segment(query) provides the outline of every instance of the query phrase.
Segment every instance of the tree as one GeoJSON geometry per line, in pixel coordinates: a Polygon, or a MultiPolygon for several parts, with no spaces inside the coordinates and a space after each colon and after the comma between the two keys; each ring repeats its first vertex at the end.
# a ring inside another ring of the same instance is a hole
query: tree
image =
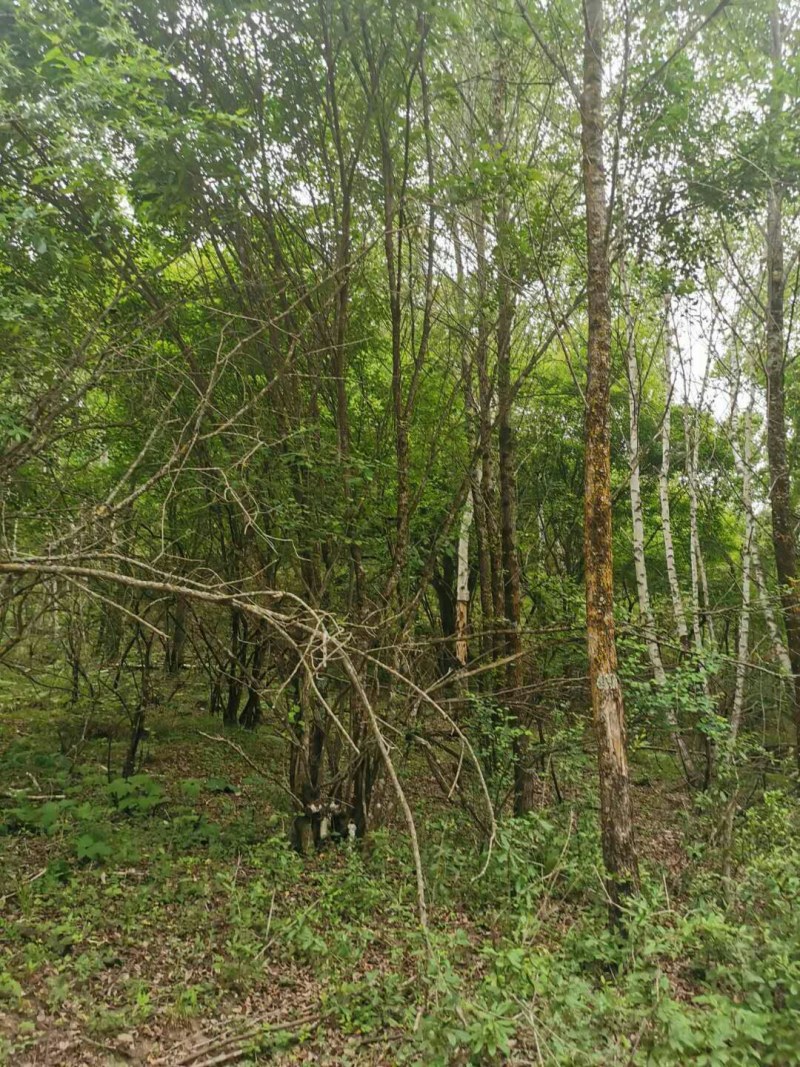
{"type": "MultiPolygon", "coordinates": [[[[782,211],[784,184],[780,166],[770,168],[767,199],[766,248],[767,299],[766,308],[767,451],[769,463],[773,545],[787,637],[787,648],[794,679],[794,713],[796,737],[796,758],[800,767],[800,590],[797,583],[797,551],[794,519],[791,498],[791,481],[788,457],[786,420],[784,310],[786,286],[782,211]]],[[[785,94],[783,88],[783,41],[782,18],[779,0],[774,0],[769,11],[771,76],[768,147],[770,160],[776,159],[780,152],[785,94]]]]}
{"type": "Polygon", "coordinates": [[[614,616],[610,439],[611,319],[609,296],[610,275],[603,139],[603,0],[586,0],[582,98],[580,102],[583,182],[586,214],[588,332],[585,433],[584,542],[589,678],[599,766],[601,835],[613,918],[619,921],[623,897],[638,887],[638,863],[635,845],[626,739],[623,695],[617,669],[614,616]]]}

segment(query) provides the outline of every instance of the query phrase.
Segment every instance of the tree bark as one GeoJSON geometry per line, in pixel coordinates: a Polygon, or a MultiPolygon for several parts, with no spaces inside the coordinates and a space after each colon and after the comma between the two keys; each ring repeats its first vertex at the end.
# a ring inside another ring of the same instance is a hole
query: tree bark
{"type": "MultiPolygon", "coordinates": [[[[791,500],[791,484],[787,453],[787,433],[785,415],[785,381],[784,304],[786,277],[783,248],[782,217],[783,187],[779,176],[773,174],[768,198],[767,215],[766,260],[768,295],[766,319],[767,438],[773,544],[787,639],[787,649],[794,681],[793,694],[793,713],[796,735],[796,757],[800,765],[800,593],[797,587],[796,545],[791,500]]],[[[774,84],[778,82],[782,65],[782,33],[780,9],[776,0],[770,11],[771,51],[774,84]]],[[[777,86],[773,91],[770,117],[775,125],[780,121],[784,95],[777,86]]]]}
{"type": "MultiPolygon", "coordinates": [[[[337,77],[337,42],[333,37],[329,13],[324,5],[320,5],[323,56],[326,70],[326,112],[335,151],[341,206],[338,212],[332,196],[332,206],[337,227],[335,262],[336,292],[331,359],[336,392],[336,414],[338,455],[342,473],[346,531],[350,552],[354,586],[354,604],[356,616],[361,617],[365,592],[365,580],[360,543],[353,534],[355,511],[352,489],[353,471],[351,461],[349,406],[346,385],[348,362],[346,346],[349,316],[351,260],[352,187],[358,155],[357,148],[349,159],[341,124],[337,77]]],[[[368,114],[364,120],[365,129],[371,120],[368,114]]]]}
{"type": "Polygon", "coordinates": [[[791,663],[785,643],[779,629],[763,570],[757,538],[754,538],[751,550],[752,555],[753,575],[758,592],[760,605],[773,648],[774,656],[783,673],[791,680],[793,675],[791,663]]]}
{"type": "MultiPolygon", "coordinates": [[[[505,655],[511,658],[506,669],[506,698],[515,727],[514,748],[514,813],[520,817],[533,809],[535,777],[531,763],[528,709],[521,702],[522,677],[521,606],[521,582],[517,526],[517,488],[515,464],[515,443],[512,416],[511,359],[512,332],[515,309],[515,273],[509,248],[510,222],[506,191],[500,190],[497,203],[496,263],[498,312],[496,337],[497,345],[498,442],[501,519],[501,544],[503,575],[503,610],[505,637],[505,655]]],[[[504,151],[506,141],[505,116],[506,76],[503,60],[497,64],[494,106],[496,149],[504,151]]]]}
{"type": "Polygon", "coordinates": [[[486,647],[490,646],[495,659],[499,656],[501,649],[496,630],[498,621],[503,615],[501,581],[502,571],[499,528],[497,521],[497,497],[492,439],[493,427],[493,389],[489,367],[489,328],[485,311],[489,297],[487,281],[486,240],[483,216],[479,206],[476,215],[476,246],[479,316],[478,332],[475,356],[478,386],[480,462],[481,466],[480,489],[476,502],[476,526],[478,543],[481,548],[481,599],[486,647]]]}
{"type": "Polygon", "coordinates": [[[667,680],[657,639],[650,597],[645,554],[644,522],[641,495],[640,446],[639,433],[640,381],[633,326],[631,319],[629,293],[625,290],[627,328],[626,355],[629,390],[630,501],[632,518],[633,554],[638,606],[645,642],[655,681],[660,685],[667,680]]]}
{"type": "Polygon", "coordinates": [[[659,477],[659,494],[666,567],[674,617],[679,640],[683,651],[689,651],[689,637],[685,617],[683,600],[678,579],[672,532],[669,489],[670,459],[671,451],[671,407],[673,384],[671,356],[670,298],[668,294],[665,298],[664,349],[664,367],[666,394],[664,415],[661,431],[662,459],[659,477]]]}
{"type": "Polygon", "coordinates": [[[634,835],[626,743],[623,695],[618,675],[613,609],[613,582],[610,447],[610,392],[611,332],[605,179],[603,152],[603,57],[603,0],[584,0],[585,30],[581,111],[583,180],[586,206],[588,322],[588,335],[585,437],[584,542],[589,680],[598,750],[601,834],[613,923],[621,920],[621,901],[638,887],[639,877],[634,835]]]}
{"type": "Polygon", "coordinates": [[[684,408],[685,468],[690,508],[690,553],[692,589],[691,606],[692,635],[697,655],[701,657],[704,645],[703,626],[707,627],[710,646],[716,648],[716,637],[709,595],[709,589],[699,532],[699,499],[697,491],[701,426],[701,414],[712,361],[708,361],[704,375],[699,398],[692,417],[690,417],[690,398],[685,366],[682,362],[685,391],[684,408]]]}
{"type": "Polygon", "coordinates": [[[469,540],[474,511],[472,490],[470,489],[462,516],[458,540],[457,561],[455,630],[455,658],[461,666],[466,666],[468,658],[468,619],[470,595],[469,584],[469,540]]]}
{"type": "MultiPolygon", "coordinates": [[[[631,319],[629,294],[625,289],[624,298],[626,303],[627,335],[626,351],[629,389],[630,474],[629,485],[632,517],[633,553],[638,605],[647,651],[656,685],[661,686],[666,682],[666,675],[658,642],[650,597],[645,552],[644,522],[640,480],[640,441],[639,436],[640,380],[633,327],[631,319]]],[[[679,725],[673,707],[667,707],[666,718],[672,732],[677,754],[685,777],[690,786],[694,783],[695,775],[693,763],[687,746],[679,731],[679,725]]]]}
{"type": "MultiPolygon", "coordinates": [[[[469,584],[469,542],[471,525],[475,523],[481,602],[484,613],[484,639],[481,650],[488,651],[491,646],[486,641],[486,611],[491,615],[491,602],[489,576],[489,567],[482,502],[480,496],[481,466],[479,458],[472,468],[470,486],[462,515],[458,541],[457,559],[455,641],[455,658],[462,667],[468,662],[468,630],[470,591],[469,584]]],[[[467,446],[471,450],[475,449],[479,434],[479,408],[475,398],[473,378],[473,356],[469,342],[465,340],[462,348],[461,370],[464,399],[467,446]]],[[[460,322],[466,339],[470,332],[465,298],[466,284],[462,253],[461,236],[457,222],[453,223],[453,241],[457,275],[457,297],[460,322]]]]}
{"type": "Polygon", "coordinates": [[[752,547],[755,539],[755,526],[752,503],[751,482],[751,445],[752,439],[751,410],[747,409],[744,418],[742,453],[735,450],[735,457],[742,484],[742,498],[745,522],[741,567],[742,599],[740,614],[734,692],[730,722],[731,736],[734,740],[738,733],[743,715],[749,641],[751,594],[752,547]]]}
{"type": "Polygon", "coordinates": [[[188,605],[185,598],[179,597],[175,601],[174,624],[172,640],[169,647],[167,659],[168,672],[173,675],[178,674],[184,665],[184,657],[187,638],[186,621],[188,605]]]}
{"type": "Polygon", "coordinates": [[[698,434],[697,427],[692,427],[687,405],[684,410],[684,428],[686,455],[685,464],[690,510],[690,557],[691,579],[691,614],[692,636],[696,654],[702,657],[703,645],[700,599],[700,571],[699,560],[700,554],[698,520],[698,501],[696,489],[696,463],[698,452],[695,443],[698,434]]]}

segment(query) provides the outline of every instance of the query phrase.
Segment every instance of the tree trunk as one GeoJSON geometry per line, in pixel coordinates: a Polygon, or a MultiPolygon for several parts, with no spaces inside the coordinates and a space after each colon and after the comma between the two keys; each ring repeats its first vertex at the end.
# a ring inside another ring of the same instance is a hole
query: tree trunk
{"type": "MultiPolygon", "coordinates": [[[[713,611],[712,611],[707,574],[698,530],[696,543],[697,547],[697,557],[704,609],[704,621],[708,631],[708,637],[712,648],[717,648],[717,643],[713,611]]],[[[695,459],[694,470],[697,471],[698,467],[697,459],[695,459]]]]}
{"type": "Polygon", "coordinates": [[[296,707],[290,724],[293,736],[289,770],[289,784],[291,792],[302,803],[305,815],[317,814],[319,809],[321,782],[326,735],[326,731],[318,715],[308,676],[304,672],[295,678],[296,707]]]}
{"type": "Polygon", "coordinates": [[[462,516],[458,541],[457,562],[455,631],[455,658],[461,666],[466,666],[468,658],[468,619],[470,595],[469,582],[469,539],[474,509],[472,492],[470,489],[462,516]]]}
{"type": "Polygon", "coordinates": [[[684,430],[686,454],[685,467],[690,509],[691,610],[692,635],[696,653],[701,659],[704,647],[703,632],[703,623],[704,613],[712,648],[716,644],[713,623],[710,613],[708,586],[699,533],[699,503],[697,489],[697,474],[699,463],[699,443],[700,435],[699,412],[692,421],[689,415],[689,399],[687,394],[684,407],[684,430]]]}
{"type": "MultiPolygon", "coordinates": [[[[505,656],[512,657],[506,669],[506,698],[515,728],[514,747],[514,813],[520,817],[533,809],[535,777],[531,762],[528,709],[522,701],[521,582],[517,527],[517,493],[514,432],[512,420],[511,354],[512,331],[515,311],[514,270],[509,252],[510,222],[506,193],[501,189],[497,203],[496,259],[498,312],[496,337],[497,343],[498,447],[501,515],[501,545],[503,576],[503,611],[505,635],[505,656]]],[[[505,116],[506,77],[503,60],[497,64],[494,101],[495,141],[498,148],[504,150],[506,141],[505,116]]]]}
{"type": "Polygon", "coordinates": [[[670,458],[671,444],[671,407],[673,384],[671,360],[671,344],[670,299],[668,294],[665,298],[664,349],[664,366],[666,393],[665,408],[661,431],[662,459],[659,477],[659,494],[666,567],[674,617],[679,640],[683,651],[689,651],[689,637],[685,617],[683,601],[677,574],[672,533],[669,491],[670,458]]]}
{"type": "Polygon", "coordinates": [[[488,325],[485,310],[489,298],[487,282],[486,241],[483,217],[479,207],[476,213],[476,246],[479,318],[475,358],[478,381],[479,426],[478,430],[481,469],[479,494],[477,499],[476,516],[477,539],[481,548],[480,572],[481,580],[481,599],[485,640],[484,649],[491,648],[495,659],[500,653],[501,648],[496,629],[503,612],[501,585],[501,559],[499,530],[497,520],[497,499],[492,441],[493,409],[493,390],[489,367],[488,325]]]}
{"type": "Polygon", "coordinates": [[[640,479],[640,452],[639,429],[640,381],[633,329],[630,313],[629,293],[625,291],[627,330],[626,354],[629,391],[630,498],[632,515],[633,555],[639,613],[648,655],[656,683],[661,684],[667,680],[656,635],[655,624],[650,598],[645,553],[644,525],[640,479]]]}
{"type": "Polygon", "coordinates": [[[323,54],[326,70],[326,103],[335,152],[341,197],[335,266],[337,285],[333,334],[332,367],[336,390],[336,414],[338,455],[342,476],[345,511],[345,530],[349,545],[354,585],[354,605],[356,614],[359,618],[363,607],[365,581],[360,543],[354,535],[353,526],[355,517],[352,488],[353,474],[350,451],[350,421],[346,382],[348,364],[346,344],[349,316],[351,260],[352,185],[354,169],[347,157],[341,126],[336,74],[336,46],[332,38],[327,9],[323,4],[320,8],[323,39],[323,54]]]}
{"type": "Polygon", "coordinates": [[[168,672],[173,675],[179,673],[184,664],[185,647],[187,639],[186,622],[188,606],[185,597],[180,596],[176,598],[173,635],[169,648],[167,660],[168,672]]]}
{"type": "MultiPolygon", "coordinates": [[[[475,522],[481,605],[484,611],[484,632],[481,651],[490,651],[491,636],[487,642],[486,616],[491,617],[490,569],[482,501],[480,494],[482,468],[479,458],[471,470],[471,483],[462,515],[458,541],[457,560],[455,640],[455,658],[462,667],[468,662],[468,631],[470,594],[469,577],[469,542],[471,525],[475,522]]],[[[474,450],[480,435],[480,416],[474,390],[473,357],[468,341],[462,347],[461,370],[464,398],[467,448],[474,450]]],[[[458,224],[453,222],[453,242],[457,273],[457,295],[460,321],[466,337],[470,332],[465,296],[466,281],[463,263],[461,237],[458,224]]]]}
{"type": "MultiPolygon", "coordinates": [[[[768,201],[766,249],[768,296],[766,319],[767,434],[773,543],[787,638],[787,649],[794,680],[793,711],[796,735],[796,757],[800,765],[800,592],[797,587],[796,548],[791,500],[790,474],[787,455],[787,434],[785,416],[785,383],[784,302],[786,278],[783,252],[782,211],[783,190],[779,176],[773,175],[768,201]]],[[[779,6],[776,0],[770,12],[773,83],[779,82],[782,65],[782,30],[779,6]]],[[[774,88],[770,118],[778,123],[783,107],[783,91],[774,88]]]]}
{"type": "MultiPolygon", "coordinates": [[[[716,647],[716,640],[710,608],[708,584],[699,535],[699,503],[697,489],[697,473],[699,468],[700,414],[702,410],[712,362],[707,362],[699,396],[694,412],[694,417],[690,418],[690,401],[689,380],[683,358],[679,351],[684,387],[683,421],[684,429],[685,469],[690,508],[691,625],[692,642],[701,669],[704,665],[703,655],[705,647],[703,631],[703,610],[708,628],[708,642],[712,649],[716,647]]],[[[712,736],[705,733],[706,765],[704,779],[704,788],[708,787],[714,773],[715,751],[712,736]]],[[[702,673],[702,690],[707,701],[711,700],[711,688],[708,674],[703,668],[702,673]]]]}
{"type": "Polygon", "coordinates": [[[261,697],[263,680],[265,672],[265,661],[267,650],[267,642],[265,637],[256,632],[254,636],[255,645],[247,679],[247,698],[239,719],[240,725],[251,731],[257,727],[261,719],[261,697]]]}
{"type": "Polygon", "coordinates": [[[437,660],[439,676],[443,677],[457,667],[455,652],[457,617],[456,584],[457,580],[457,560],[446,550],[441,558],[441,570],[437,564],[431,579],[431,584],[437,596],[443,641],[437,645],[437,660]]]}
{"type": "MultiPolygon", "coordinates": [[[[667,681],[656,633],[655,623],[651,604],[646,563],[644,525],[640,480],[640,445],[639,434],[640,380],[630,308],[629,295],[625,290],[627,329],[628,333],[626,349],[629,390],[630,465],[630,496],[632,517],[633,553],[638,605],[647,651],[656,685],[661,686],[667,681]]],[[[672,732],[680,764],[687,781],[691,787],[695,778],[694,766],[687,746],[679,731],[679,725],[673,707],[667,707],[666,718],[672,732]]]]}
{"type": "Polygon", "coordinates": [[[403,207],[396,204],[394,165],[387,131],[382,127],[380,132],[381,148],[381,169],[383,185],[384,251],[389,297],[392,369],[391,376],[391,401],[395,440],[396,480],[396,515],[392,565],[384,592],[387,603],[391,600],[404,573],[408,547],[410,495],[408,427],[403,392],[402,304],[401,289],[402,265],[402,247],[404,224],[403,207]]]}
{"type": "Polygon", "coordinates": [[[228,695],[223,716],[223,723],[227,726],[236,726],[238,722],[239,709],[243,687],[240,675],[242,658],[244,658],[246,635],[242,636],[241,632],[242,626],[246,627],[246,621],[239,610],[235,608],[231,612],[231,642],[228,663],[228,695]]]}
{"type": "Polygon", "coordinates": [[[741,454],[735,450],[735,457],[742,483],[742,499],[745,518],[745,526],[741,566],[742,599],[740,615],[735,678],[735,684],[730,723],[732,739],[736,739],[743,715],[749,641],[751,590],[752,547],[755,539],[755,526],[752,503],[750,466],[752,433],[751,420],[751,410],[747,409],[744,418],[743,442],[741,454]]]}
{"type": "Polygon", "coordinates": [[[581,110],[583,179],[586,207],[588,287],[588,336],[585,435],[584,540],[589,678],[599,763],[600,812],[603,855],[607,873],[612,922],[620,922],[622,899],[638,887],[639,877],[635,845],[626,744],[623,695],[617,671],[613,605],[612,526],[610,452],[610,387],[611,333],[605,180],[603,153],[602,78],[603,0],[584,0],[585,32],[581,110]]]}
{"type": "Polygon", "coordinates": [[[760,605],[773,648],[775,658],[782,672],[791,680],[793,672],[787,649],[779,628],[775,615],[764,575],[757,539],[755,536],[751,548],[754,581],[758,591],[760,605]]]}

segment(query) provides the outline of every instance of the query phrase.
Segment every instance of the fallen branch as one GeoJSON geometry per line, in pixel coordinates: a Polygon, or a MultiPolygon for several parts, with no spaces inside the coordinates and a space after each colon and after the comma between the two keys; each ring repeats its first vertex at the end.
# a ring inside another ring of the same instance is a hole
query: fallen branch
{"type": "Polygon", "coordinates": [[[47,868],[43,868],[33,875],[23,881],[17,889],[11,891],[0,898],[0,906],[4,906],[7,901],[17,896],[22,888],[24,886],[29,885],[43,876],[47,872],[47,868]]]}
{"type": "Polygon", "coordinates": [[[382,734],[374,711],[357,671],[348,655],[340,648],[345,670],[365,711],[388,773],[404,814],[409,834],[416,875],[419,917],[421,927],[427,936],[428,922],[426,895],[422,863],[415,823],[411,809],[391,758],[388,746],[382,734]]]}
{"type": "Polygon", "coordinates": [[[0,793],[0,798],[14,800],[26,800],[45,801],[66,799],[66,795],[61,793],[41,794],[34,794],[26,793],[24,789],[20,789],[7,792],[0,793]]]}
{"type": "MultiPolygon", "coordinates": [[[[37,559],[0,561],[0,574],[49,574],[114,582],[127,587],[178,596],[237,609],[263,620],[277,632],[297,654],[300,662],[312,679],[315,673],[312,652],[313,642],[320,641],[322,648],[322,661],[326,662],[333,654],[339,658],[364,710],[403,812],[408,829],[415,867],[420,924],[427,935],[428,921],[423,869],[414,818],[374,711],[344,640],[329,629],[325,622],[335,625],[333,618],[313,609],[298,596],[284,591],[262,590],[257,594],[275,603],[290,602],[306,616],[292,615],[254,603],[247,595],[205,589],[187,580],[176,582],[170,574],[168,581],[137,577],[96,567],[88,567],[64,561],[59,563],[37,559]],[[304,638],[306,647],[299,645],[304,638]],[[297,639],[292,634],[304,635],[297,639]]],[[[492,827],[487,856],[488,863],[496,831],[494,813],[479,762],[469,742],[451,717],[423,690],[395,669],[366,654],[365,659],[385,668],[441,714],[458,733],[472,758],[486,797],[492,827]]],[[[260,770],[240,747],[226,738],[205,735],[230,746],[261,774],[260,770]]]]}
{"type": "Polygon", "coordinates": [[[207,1067],[232,1061],[244,1055],[242,1046],[255,1037],[279,1031],[295,1031],[321,1018],[318,1011],[314,1010],[292,1020],[270,1020],[272,1013],[265,1014],[238,1033],[229,1033],[208,1038],[198,1043],[189,1051],[183,1053],[179,1059],[173,1058],[179,1047],[175,1047],[165,1056],[155,1062],[166,1067],[207,1067]],[[199,1059],[210,1055],[210,1059],[199,1059]],[[233,1044],[236,1048],[227,1048],[233,1044]]]}

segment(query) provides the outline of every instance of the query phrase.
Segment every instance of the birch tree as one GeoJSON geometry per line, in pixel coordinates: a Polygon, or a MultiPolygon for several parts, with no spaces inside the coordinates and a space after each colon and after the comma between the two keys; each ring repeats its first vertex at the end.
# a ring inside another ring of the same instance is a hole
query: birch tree
{"type": "Polygon", "coordinates": [[[665,560],[674,620],[682,649],[688,652],[689,638],[686,622],[683,599],[677,574],[672,529],[669,482],[671,458],[671,412],[674,384],[671,353],[672,345],[671,301],[668,293],[664,299],[664,367],[665,407],[661,427],[662,458],[659,474],[659,493],[662,533],[665,552],[665,560]]]}
{"type": "MultiPolygon", "coordinates": [[[[623,297],[625,301],[626,337],[625,345],[629,400],[629,431],[630,471],[629,488],[632,518],[633,554],[639,612],[647,651],[656,685],[663,686],[667,680],[657,636],[650,595],[645,552],[645,534],[641,492],[639,416],[641,403],[641,384],[635,339],[635,328],[630,305],[630,294],[623,279],[623,297]]],[[[688,747],[679,732],[679,726],[674,709],[670,705],[666,711],[667,720],[672,731],[680,764],[689,784],[694,780],[694,767],[688,747]]],[[[667,494],[667,516],[669,519],[669,502],[667,494]]]]}
{"type": "Polygon", "coordinates": [[[466,666],[468,658],[468,621],[470,594],[469,577],[469,542],[474,510],[472,489],[470,489],[462,515],[458,540],[457,555],[456,602],[455,635],[455,658],[461,666],[466,666]]]}
{"type": "Polygon", "coordinates": [[[734,692],[730,721],[731,736],[735,741],[743,716],[748,659],[751,606],[751,587],[752,553],[756,535],[751,488],[752,436],[752,404],[749,404],[743,418],[741,449],[733,449],[741,482],[742,499],[744,515],[744,532],[741,555],[741,607],[739,619],[734,692]]]}

